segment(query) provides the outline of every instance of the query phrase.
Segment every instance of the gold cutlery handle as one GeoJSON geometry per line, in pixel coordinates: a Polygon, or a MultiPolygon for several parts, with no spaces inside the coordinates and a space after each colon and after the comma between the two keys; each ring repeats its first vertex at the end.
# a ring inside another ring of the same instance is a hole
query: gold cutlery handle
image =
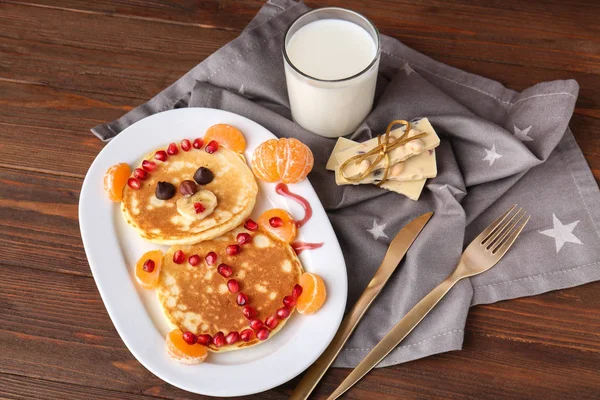
{"type": "Polygon", "coordinates": [[[396,347],[420,322],[462,277],[458,275],[452,274],[436,287],[413,307],[385,336],[347,377],[329,397],[328,400],[332,400],[337,398],[349,389],[372,369],[396,347]]]}
{"type": "MultiPolygon", "coordinates": [[[[376,274],[371,281],[350,312],[343,320],[338,331],[329,346],[325,351],[305,373],[303,377],[290,397],[290,400],[296,400],[307,399],[314,388],[331,365],[373,301],[377,296],[389,278],[388,275],[384,281],[381,275],[376,274]]],[[[382,267],[386,261],[384,260],[382,267]]]]}
{"type": "Polygon", "coordinates": [[[369,284],[349,313],[343,320],[336,334],[328,347],[312,366],[308,369],[292,394],[289,400],[306,400],[324,374],[333,362],[367,310],[385,285],[414,241],[434,213],[428,212],[416,218],[403,227],[391,242],[380,266],[369,284]]]}
{"type": "Polygon", "coordinates": [[[491,224],[467,246],[455,270],[442,282],[412,308],[386,335],[369,353],[328,398],[328,400],[334,400],[344,393],[373,368],[399,344],[421,321],[438,303],[457,282],[464,278],[473,276],[484,272],[495,266],[511,247],[530,219],[521,208],[514,214],[515,205],[491,224]]]}

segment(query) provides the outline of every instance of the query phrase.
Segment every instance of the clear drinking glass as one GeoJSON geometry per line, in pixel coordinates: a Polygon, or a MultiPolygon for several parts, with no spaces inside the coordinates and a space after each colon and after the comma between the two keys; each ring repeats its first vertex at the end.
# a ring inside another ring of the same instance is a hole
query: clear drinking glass
{"type": "Polygon", "coordinates": [[[309,131],[325,137],[339,137],[353,132],[361,123],[372,109],[380,57],[380,41],[378,29],[365,17],[350,10],[332,7],[317,9],[304,14],[295,20],[288,29],[284,37],[283,52],[286,81],[293,120],[309,131]],[[319,51],[324,51],[319,39],[325,39],[328,35],[330,40],[336,40],[340,49],[356,45],[356,52],[346,52],[348,62],[339,67],[339,75],[331,63],[327,65],[319,65],[319,51]],[[288,47],[292,38],[297,42],[308,38],[306,29],[312,29],[313,43],[304,50],[300,57],[296,54],[288,53],[288,47]],[[359,44],[365,44],[364,31],[373,42],[373,53],[367,60],[365,51],[358,60],[359,44]],[[360,33],[346,23],[332,23],[332,20],[349,22],[361,28],[360,33]],[[339,76],[344,71],[352,70],[353,66],[362,68],[346,76],[339,76]],[[307,60],[311,62],[310,66],[314,72],[308,72],[308,65],[303,72],[301,64],[305,64],[307,60]],[[299,30],[316,21],[321,21],[302,31],[298,37],[294,36],[299,30]],[[342,33],[338,28],[351,29],[342,33]],[[358,59],[351,59],[355,53],[358,59]],[[311,76],[313,74],[328,77],[311,76]],[[296,66],[293,62],[295,56],[296,66]]]}

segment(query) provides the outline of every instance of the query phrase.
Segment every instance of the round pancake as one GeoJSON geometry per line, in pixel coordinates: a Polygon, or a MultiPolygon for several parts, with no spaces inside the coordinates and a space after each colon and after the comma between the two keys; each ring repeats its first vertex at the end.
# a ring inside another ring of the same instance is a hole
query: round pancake
{"type": "Polygon", "coordinates": [[[221,146],[215,153],[210,154],[202,149],[192,149],[186,153],[180,149],[178,154],[169,156],[165,162],[154,159],[154,152],[146,156],[145,159],[154,161],[157,166],[141,184],[140,189],[136,190],[126,185],[123,192],[122,213],[127,223],[137,230],[141,237],[153,243],[170,245],[181,244],[190,244],[214,238],[232,229],[242,223],[250,214],[255,204],[258,187],[255,179],[243,156],[221,146]],[[178,191],[170,200],[158,200],[155,195],[156,186],[159,181],[171,182],[178,190],[180,181],[193,180],[194,174],[199,167],[209,168],[214,174],[213,181],[205,185],[198,185],[198,190],[210,190],[217,197],[217,206],[211,214],[202,219],[193,221],[179,214],[176,203],[182,196],[178,191]]]}
{"type": "MultiPolygon", "coordinates": [[[[241,226],[218,238],[189,246],[174,246],[165,254],[156,291],[166,317],[174,327],[197,334],[207,333],[213,336],[221,330],[225,335],[232,331],[240,332],[249,327],[248,321],[241,312],[241,307],[236,302],[236,294],[229,292],[226,283],[228,279],[236,278],[240,285],[240,291],[248,295],[250,305],[258,311],[257,318],[263,321],[281,307],[283,297],[291,294],[294,284],[298,283],[303,269],[294,251],[289,244],[274,239],[265,233],[247,231],[241,226]],[[236,244],[236,235],[240,232],[249,232],[253,238],[251,242],[241,246],[241,252],[234,256],[228,256],[225,251],[226,245],[236,244]],[[222,277],[217,271],[217,266],[221,263],[225,263],[233,268],[233,275],[229,278],[222,277]],[[174,264],[172,255],[180,248],[186,255],[186,261],[181,264],[174,264]],[[218,256],[217,262],[212,266],[208,266],[204,260],[204,255],[213,250],[218,256]],[[194,267],[189,265],[187,257],[197,253],[202,259],[200,264],[194,267]]],[[[221,352],[248,348],[261,342],[254,336],[250,342],[239,341],[234,344],[217,348],[212,345],[208,349],[214,352],[221,352]]],[[[270,334],[272,338],[291,316],[281,322],[270,334]]]]}

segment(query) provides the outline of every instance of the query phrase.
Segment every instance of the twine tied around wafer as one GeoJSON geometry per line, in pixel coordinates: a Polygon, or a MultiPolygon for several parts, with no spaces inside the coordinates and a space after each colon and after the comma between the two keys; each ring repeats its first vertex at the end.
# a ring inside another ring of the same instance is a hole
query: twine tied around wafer
{"type": "Polygon", "coordinates": [[[365,153],[351,157],[341,164],[339,171],[342,177],[350,182],[357,183],[373,172],[381,160],[385,160],[384,174],[380,181],[375,185],[380,186],[386,182],[388,176],[390,165],[389,152],[414,140],[418,139],[428,134],[424,132],[409,138],[408,136],[411,129],[411,124],[405,120],[395,120],[390,122],[386,130],[385,134],[378,136],[378,146],[365,153]],[[353,163],[358,164],[377,154],[377,156],[367,169],[361,174],[355,177],[347,177],[344,170],[353,163]],[[404,133],[399,138],[392,142],[389,142],[390,133],[393,127],[398,124],[407,126],[404,133]]]}

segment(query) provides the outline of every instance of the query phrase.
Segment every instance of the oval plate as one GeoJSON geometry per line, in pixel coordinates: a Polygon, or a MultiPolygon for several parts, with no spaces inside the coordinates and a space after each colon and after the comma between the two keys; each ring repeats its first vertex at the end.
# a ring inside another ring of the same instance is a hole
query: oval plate
{"type": "MultiPolygon", "coordinates": [[[[314,190],[308,180],[290,186],[290,190],[306,198],[313,208],[313,218],[299,230],[299,240],[324,243],[323,247],[316,250],[302,252],[300,259],[305,270],[319,274],[327,285],[327,300],[321,310],[313,315],[305,316],[295,313],[280,332],[266,342],[248,349],[220,354],[211,353],[203,364],[192,366],[182,365],[170,359],[166,353],[165,338],[170,329],[153,290],[144,290],[137,285],[133,274],[135,262],[147,250],[168,248],[146,242],[122,219],[119,205],[109,201],[103,190],[103,175],[112,164],[126,162],[132,166],[138,165],[142,156],[169,143],[203,136],[207,128],[215,124],[224,123],[239,127],[247,140],[246,159],[250,160],[254,150],[261,142],[276,137],[262,126],[244,117],[220,110],[203,108],[186,108],[167,111],[150,116],[128,127],[104,147],[90,167],[83,184],[79,205],[79,221],[85,251],[97,286],[112,321],[125,344],[138,361],[154,374],[170,384],[194,393],[216,396],[239,396],[265,391],[292,379],[311,365],[327,347],[334,336],[342,319],[347,297],[347,276],[345,263],[339,244],[325,212],[314,190]],[[235,376],[235,385],[230,378],[235,376]]],[[[274,184],[259,182],[259,193],[253,219],[266,209],[276,207],[285,209],[298,219],[304,214],[299,205],[275,193],[274,184]]]]}

